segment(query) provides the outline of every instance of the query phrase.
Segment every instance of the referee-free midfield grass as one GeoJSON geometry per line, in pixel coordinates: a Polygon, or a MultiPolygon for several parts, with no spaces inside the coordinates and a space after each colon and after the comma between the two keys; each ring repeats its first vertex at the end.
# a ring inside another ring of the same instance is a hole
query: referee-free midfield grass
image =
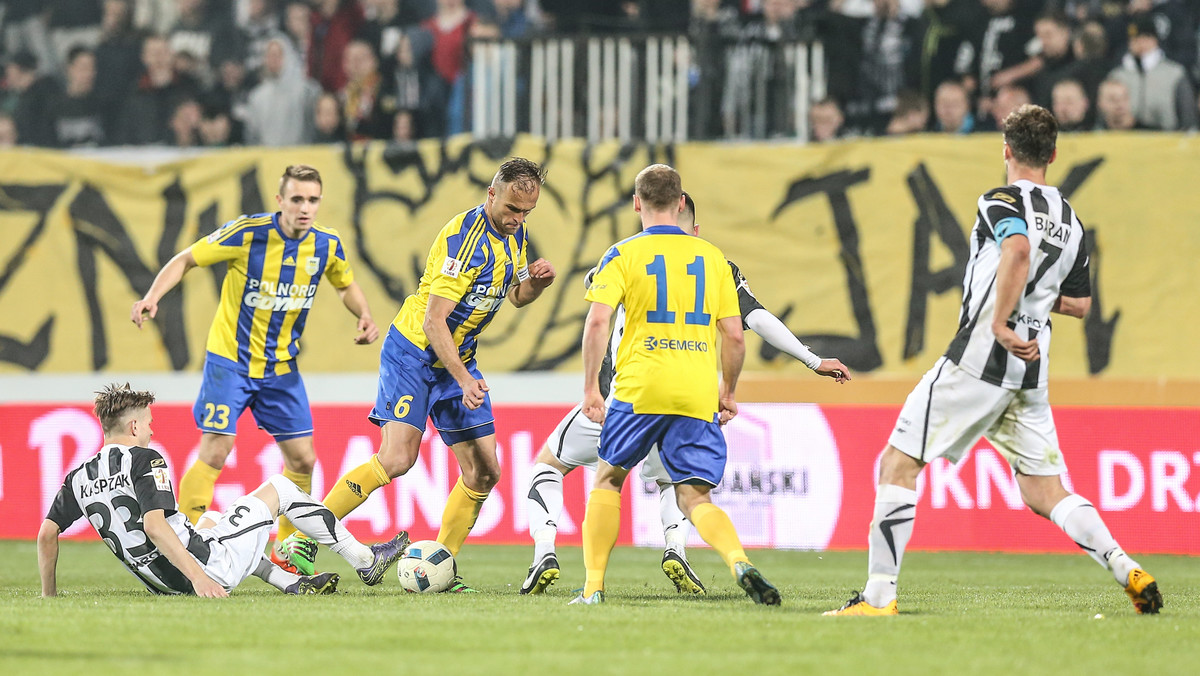
{"type": "Polygon", "coordinates": [[[39,599],[34,543],[0,540],[0,674],[202,674],[210,676],[245,674],[628,674],[932,674],[1185,674],[1200,671],[1200,559],[1140,556],[1140,562],[1158,578],[1167,604],[1161,615],[1139,617],[1109,576],[1085,556],[910,552],[905,556],[900,618],[828,618],[820,612],[840,605],[865,580],[865,552],[751,552],[758,566],[783,590],[784,606],[772,609],[753,605],[733,584],[716,554],[700,549],[690,555],[711,593],[705,598],[680,598],[658,568],[660,552],[620,547],[611,558],[608,603],[601,607],[567,606],[572,589],[582,584],[582,554],[577,547],[559,551],[565,577],[545,597],[519,597],[531,547],[468,546],[459,557],[460,571],[482,594],[421,596],[404,593],[391,573],[379,587],[366,588],[340,559],[322,550],[319,566],[341,572],[343,593],[324,597],[286,597],[252,577],[224,601],[152,597],[118,564],[102,543],[63,542],[59,565],[60,598],[39,599]]]}

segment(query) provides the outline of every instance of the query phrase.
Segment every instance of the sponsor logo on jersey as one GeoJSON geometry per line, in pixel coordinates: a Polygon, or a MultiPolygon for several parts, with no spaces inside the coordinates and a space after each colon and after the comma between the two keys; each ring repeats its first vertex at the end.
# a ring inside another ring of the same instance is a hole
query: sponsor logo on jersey
{"type": "Polygon", "coordinates": [[[469,306],[482,311],[491,311],[499,307],[504,301],[509,290],[508,286],[498,287],[493,287],[485,285],[475,285],[464,297],[462,302],[469,306]]]}
{"type": "Polygon", "coordinates": [[[156,458],[151,460],[150,467],[165,467],[166,465],[165,460],[161,458],[156,458]]]}
{"type": "Polygon", "coordinates": [[[166,468],[155,468],[150,470],[155,482],[156,488],[161,491],[171,491],[171,480],[166,468]]]}
{"type": "Polygon", "coordinates": [[[1041,330],[1043,326],[1042,320],[1025,314],[1017,310],[1012,317],[1013,321],[1018,324],[1022,324],[1030,327],[1036,330],[1041,330]]]}
{"type": "Polygon", "coordinates": [[[453,278],[457,278],[462,269],[462,262],[452,257],[446,257],[441,268],[441,274],[453,278]]]}
{"type": "Polygon", "coordinates": [[[694,340],[681,340],[665,338],[658,338],[651,336],[646,338],[643,345],[645,350],[649,351],[660,350],[669,350],[695,352],[707,353],[710,347],[706,341],[694,340]]]}
{"type": "Polygon", "coordinates": [[[107,477],[94,480],[89,483],[81,485],[79,489],[80,494],[80,498],[85,498],[105,492],[131,486],[131,481],[127,475],[122,474],[112,477],[107,477]]]}
{"type": "Polygon", "coordinates": [[[244,305],[259,309],[278,311],[289,311],[311,308],[318,284],[288,284],[266,280],[250,279],[247,283],[248,290],[243,299],[244,305]]]}
{"type": "Polygon", "coordinates": [[[282,265],[287,266],[295,266],[296,263],[294,258],[292,256],[288,256],[283,260],[282,265]]]}

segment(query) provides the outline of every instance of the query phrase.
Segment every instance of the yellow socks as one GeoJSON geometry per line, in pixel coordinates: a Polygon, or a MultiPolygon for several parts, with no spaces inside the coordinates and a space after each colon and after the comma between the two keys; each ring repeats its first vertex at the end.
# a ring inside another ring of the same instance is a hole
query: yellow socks
{"type": "Polygon", "coordinates": [[[475,523],[483,503],[489,494],[477,492],[465,486],[460,476],[449,495],[443,512],[440,531],[436,539],[450,551],[452,555],[457,555],[471,529],[475,523]]]}
{"type": "Polygon", "coordinates": [[[323,500],[324,505],[338,518],[342,518],[362,504],[373,491],[390,483],[391,479],[379,461],[377,455],[373,455],[369,461],[351,470],[339,479],[323,500]]]}
{"type": "Polygon", "coordinates": [[[178,494],[179,509],[188,519],[194,525],[209,507],[213,497],[215,483],[220,474],[221,470],[213,467],[198,459],[184,474],[180,479],[178,494]]]}
{"type": "Polygon", "coordinates": [[[702,503],[693,509],[690,518],[698,534],[718,553],[729,567],[732,573],[736,574],[734,567],[737,562],[749,562],[732,522],[724,511],[712,503],[702,503]]]}
{"type": "Polygon", "coordinates": [[[583,523],[582,535],[586,580],[583,594],[584,598],[590,597],[593,593],[604,589],[604,578],[609,557],[618,537],[620,524],[621,496],[619,492],[607,489],[594,489],[590,494],[583,523]]]}
{"type": "MultiPolygon", "coordinates": [[[[282,475],[296,485],[307,494],[311,494],[312,488],[312,473],[299,473],[283,468],[282,475]]],[[[278,520],[278,532],[276,538],[276,542],[281,542],[291,535],[297,530],[285,516],[280,516],[278,520]]]]}

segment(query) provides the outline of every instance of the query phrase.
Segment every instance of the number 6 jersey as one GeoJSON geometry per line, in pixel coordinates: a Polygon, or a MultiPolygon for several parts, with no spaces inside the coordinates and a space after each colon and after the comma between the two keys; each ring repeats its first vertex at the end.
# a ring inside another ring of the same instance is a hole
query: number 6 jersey
{"type": "Polygon", "coordinates": [[[85,517],[125,567],[151,591],[160,594],[191,593],[191,583],[153,544],[143,530],[143,515],[151,510],[163,509],[167,521],[186,548],[203,566],[209,559],[210,551],[208,542],[196,533],[184,515],[178,511],[168,467],[159,452],[151,449],[109,444],[79,467],[68,473],[46,517],[64,531],[81,517],[85,517]]]}
{"type": "Polygon", "coordinates": [[[1059,296],[1082,298],[1090,296],[1089,260],[1084,230],[1078,217],[1057,188],[1020,180],[1011,185],[989,191],[979,198],[977,216],[970,240],[970,258],[964,275],[964,293],[958,330],[945,355],[966,372],[986,382],[1009,389],[1028,389],[1046,386],[1051,333],[1050,313],[1059,296]],[[1030,245],[1030,265],[1024,291],[1007,323],[1020,338],[1038,341],[1041,358],[1029,364],[1007,351],[996,339],[991,327],[995,309],[995,285],[1003,238],[1017,234],[1027,235],[1030,245]]]}

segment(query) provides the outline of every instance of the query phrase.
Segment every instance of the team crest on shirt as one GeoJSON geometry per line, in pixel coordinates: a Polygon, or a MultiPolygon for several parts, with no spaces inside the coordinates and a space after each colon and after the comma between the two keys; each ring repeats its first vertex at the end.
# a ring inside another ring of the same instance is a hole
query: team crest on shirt
{"type": "Polygon", "coordinates": [[[316,275],[320,266],[320,259],[317,257],[308,257],[305,264],[305,270],[309,276],[316,275]]]}

